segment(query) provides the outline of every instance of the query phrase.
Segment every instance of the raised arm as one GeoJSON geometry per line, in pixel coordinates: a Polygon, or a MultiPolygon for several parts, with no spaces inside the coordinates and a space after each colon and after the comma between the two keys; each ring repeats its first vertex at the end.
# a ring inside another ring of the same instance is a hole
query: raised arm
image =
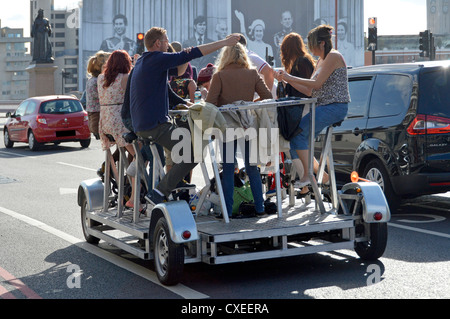
{"type": "Polygon", "coordinates": [[[247,38],[248,38],[247,33],[246,35],[245,20],[243,13],[237,10],[234,11],[234,12],[237,19],[239,20],[240,24],[240,29],[242,34],[247,38]]]}
{"type": "Polygon", "coordinates": [[[214,42],[209,43],[198,46],[203,55],[207,55],[216,51],[226,46],[233,46],[237,44],[240,38],[240,34],[232,34],[228,36],[225,39],[214,42]]]}

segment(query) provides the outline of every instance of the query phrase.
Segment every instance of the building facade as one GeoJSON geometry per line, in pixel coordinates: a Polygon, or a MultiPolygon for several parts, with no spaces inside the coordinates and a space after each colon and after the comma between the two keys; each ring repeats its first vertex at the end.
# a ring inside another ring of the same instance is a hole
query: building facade
{"type": "Polygon", "coordinates": [[[37,15],[39,9],[43,9],[45,17],[49,19],[52,29],[52,35],[50,40],[53,49],[54,63],[58,68],[55,74],[55,94],[78,94],[78,51],[79,39],[78,8],[67,10],[55,10],[54,4],[54,0],[30,0],[30,21],[33,22],[37,15]]]}
{"type": "Polygon", "coordinates": [[[15,28],[1,27],[1,19],[0,22],[0,100],[20,100],[28,98],[28,84],[29,76],[26,70],[32,59],[29,53],[27,53],[27,46],[32,38],[23,36],[23,29],[15,28]]]}
{"type": "MultiPolygon", "coordinates": [[[[419,42],[419,34],[415,35],[387,35],[378,37],[378,51],[376,51],[376,64],[391,63],[402,63],[426,61],[430,59],[427,57],[420,57],[419,42]]],[[[450,60],[450,0],[427,0],[427,28],[432,34],[434,38],[434,44],[436,51],[436,60],[450,60]]],[[[370,54],[366,54],[366,64],[371,64],[371,58],[370,54]]]]}
{"type": "MultiPolygon", "coordinates": [[[[310,29],[322,23],[330,24],[335,28],[334,39],[338,49],[343,53],[348,64],[354,66],[364,65],[364,25],[363,0],[305,0],[301,1],[283,0],[170,0],[84,0],[82,4],[80,38],[80,65],[79,74],[85,74],[88,58],[101,49],[105,50],[126,49],[130,54],[134,53],[132,42],[136,41],[136,33],[145,32],[153,26],[163,27],[167,30],[170,41],[177,41],[186,46],[198,45],[198,38],[204,43],[217,40],[230,33],[239,32],[247,36],[249,48],[265,58],[272,57],[275,67],[281,67],[279,56],[279,45],[284,35],[290,32],[297,32],[305,39],[310,29]]],[[[191,62],[197,69],[205,66],[209,62],[215,62],[213,54],[207,59],[198,59],[191,62]]],[[[86,77],[79,89],[85,86],[86,77]]]]}

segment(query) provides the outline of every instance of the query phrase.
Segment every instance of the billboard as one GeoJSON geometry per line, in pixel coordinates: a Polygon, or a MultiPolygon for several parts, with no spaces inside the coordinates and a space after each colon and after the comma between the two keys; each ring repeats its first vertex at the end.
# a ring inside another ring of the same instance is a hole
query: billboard
{"type": "MultiPolygon", "coordinates": [[[[348,66],[360,66],[364,64],[364,33],[363,0],[305,0],[299,1],[283,0],[117,0],[84,0],[81,17],[80,42],[80,75],[86,74],[87,59],[99,50],[112,51],[123,48],[132,55],[136,52],[136,33],[145,32],[153,26],[166,28],[170,42],[177,41],[185,47],[198,45],[221,39],[229,33],[238,32],[246,35],[249,48],[265,59],[273,58],[274,67],[281,67],[279,52],[279,43],[288,32],[298,32],[305,40],[308,33],[312,28],[323,23],[332,25],[335,29],[335,46],[345,56],[348,66]]],[[[215,60],[215,54],[191,62],[198,70],[215,60]]],[[[81,85],[80,91],[84,89],[85,81],[80,81],[81,85]]]]}

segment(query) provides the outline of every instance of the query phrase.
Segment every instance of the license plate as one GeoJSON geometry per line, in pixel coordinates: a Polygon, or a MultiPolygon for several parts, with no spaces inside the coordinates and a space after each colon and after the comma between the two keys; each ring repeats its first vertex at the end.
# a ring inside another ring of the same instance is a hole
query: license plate
{"type": "Polygon", "coordinates": [[[57,131],[56,133],[56,137],[71,137],[76,135],[76,134],[75,130],[72,130],[68,131],[57,131]]]}

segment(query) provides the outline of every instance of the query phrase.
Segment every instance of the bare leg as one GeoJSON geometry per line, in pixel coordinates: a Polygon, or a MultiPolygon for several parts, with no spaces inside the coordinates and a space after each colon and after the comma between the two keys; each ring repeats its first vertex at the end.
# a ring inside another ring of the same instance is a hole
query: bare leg
{"type": "MultiPolygon", "coordinates": [[[[307,150],[296,150],[304,169],[304,171],[303,175],[300,180],[302,182],[307,181],[309,178],[308,174],[309,170],[309,151],[307,150]]],[[[319,169],[319,165],[318,161],[314,158],[314,165],[313,169],[315,174],[317,174],[319,169]]],[[[329,179],[329,175],[325,172],[324,171],[323,183],[327,183],[329,179]]]]}

